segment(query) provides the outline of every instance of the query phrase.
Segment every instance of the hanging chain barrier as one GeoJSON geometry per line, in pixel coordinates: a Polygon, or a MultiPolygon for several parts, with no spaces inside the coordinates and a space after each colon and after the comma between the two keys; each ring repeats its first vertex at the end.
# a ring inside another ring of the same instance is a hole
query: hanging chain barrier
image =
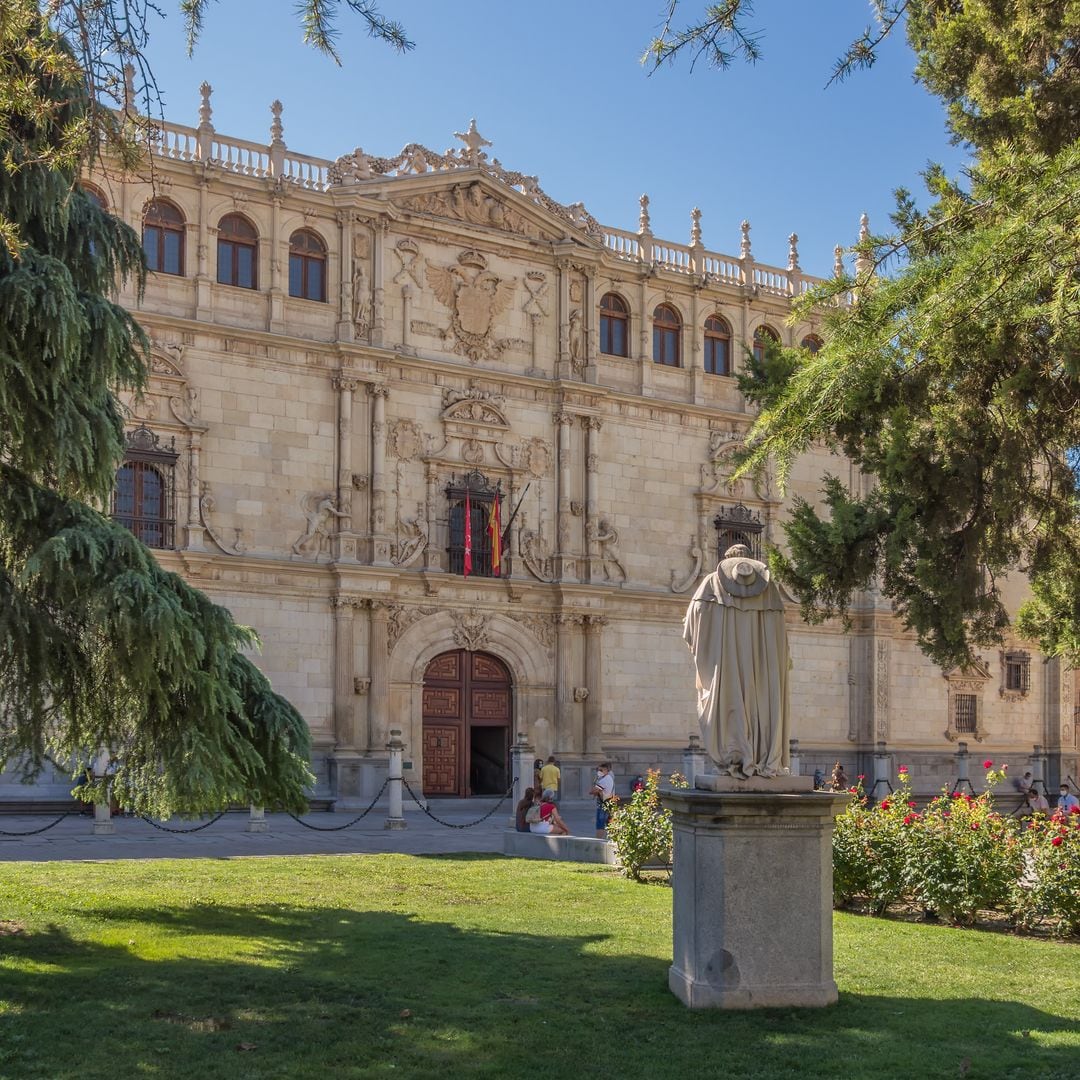
{"type": "Polygon", "coordinates": [[[388,777],[367,808],[348,822],[341,825],[329,826],[317,826],[304,821],[299,817],[287,811],[288,816],[302,826],[312,831],[327,832],[334,832],[343,830],[353,826],[372,811],[390,782],[390,778],[388,777]]]}
{"type": "Polygon", "coordinates": [[[75,811],[69,811],[62,814],[52,821],[44,826],[26,831],[9,831],[0,829],[0,836],[12,838],[16,838],[35,835],[42,833],[52,828],[68,817],[75,816],[79,816],[79,812],[75,811]]]}
{"type": "Polygon", "coordinates": [[[467,829],[478,825],[492,817],[495,813],[513,793],[517,778],[512,781],[509,788],[492,808],[481,817],[473,821],[464,823],[455,823],[446,821],[433,814],[421,801],[413,791],[407,780],[402,778],[401,782],[411,798],[426,815],[438,824],[453,829],[467,829]]]}
{"type": "Polygon", "coordinates": [[[207,821],[191,828],[174,828],[159,823],[146,816],[138,815],[141,820],[159,830],[171,834],[187,834],[197,832],[209,827],[218,821],[225,815],[226,811],[221,811],[207,821]]]}

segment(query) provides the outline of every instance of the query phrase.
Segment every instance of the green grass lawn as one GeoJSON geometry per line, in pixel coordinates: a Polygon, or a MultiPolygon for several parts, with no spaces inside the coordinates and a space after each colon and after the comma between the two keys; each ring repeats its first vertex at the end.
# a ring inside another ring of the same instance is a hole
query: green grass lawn
{"type": "Polygon", "coordinates": [[[129,1078],[275,1080],[279,1078],[426,1077],[618,1078],[625,1077],[872,1077],[1055,1080],[1080,1077],[1080,948],[1074,945],[837,914],[835,941],[840,1004],[827,1010],[691,1014],[665,988],[670,951],[670,890],[632,884],[601,868],[476,856],[431,857],[366,856],[61,864],[6,864],[0,872],[0,939],[0,1076],[6,1080],[129,1078]]]}

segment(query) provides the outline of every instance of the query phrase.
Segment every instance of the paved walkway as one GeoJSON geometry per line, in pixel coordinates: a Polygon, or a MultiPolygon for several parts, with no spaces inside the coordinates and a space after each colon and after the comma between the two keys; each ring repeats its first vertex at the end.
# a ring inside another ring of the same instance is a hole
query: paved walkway
{"type": "MultiPolygon", "coordinates": [[[[20,838],[0,835],[0,862],[260,856],[277,855],[402,853],[411,854],[437,854],[461,852],[502,852],[502,833],[512,825],[512,804],[508,801],[487,820],[470,828],[452,828],[436,823],[414,805],[405,808],[406,830],[385,830],[386,808],[378,806],[357,824],[338,831],[318,832],[304,827],[285,814],[266,814],[267,832],[247,833],[248,813],[232,811],[203,830],[185,835],[164,832],[139,818],[114,817],[115,835],[93,836],[91,816],[70,816],[46,832],[20,838]]],[[[492,809],[497,800],[476,798],[465,800],[431,800],[430,811],[450,824],[463,825],[474,821],[492,809]]],[[[594,836],[594,805],[590,800],[566,803],[560,810],[573,833],[594,836]]],[[[55,819],[55,815],[0,815],[0,830],[11,832],[35,830],[55,819]]],[[[348,822],[357,812],[307,814],[303,821],[323,829],[348,822]]],[[[199,822],[176,819],[165,824],[175,828],[190,828],[199,822]]]]}

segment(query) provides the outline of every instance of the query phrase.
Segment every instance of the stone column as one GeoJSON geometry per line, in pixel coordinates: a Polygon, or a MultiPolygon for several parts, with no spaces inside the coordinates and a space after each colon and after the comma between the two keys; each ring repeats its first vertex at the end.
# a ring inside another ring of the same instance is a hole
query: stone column
{"type": "Polygon", "coordinates": [[[355,559],[357,554],[352,512],[353,480],[353,421],[353,395],[360,381],[352,375],[340,374],[333,377],[333,385],[338,393],[338,425],[336,506],[338,511],[346,516],[338,519],[333,542],[333,552],[335,559],[355,559]]]}
{"type": "Polygon", "coordinates": [[[688,365],[691,375],[690,400],[697,405],[704,402],[704,386],[705,382],[703,313],[701,309],[701,287],[696,285],[692,292],[690,320],[691,324],[688,343],[689,348],[688,365]]]}
{"type": "Polygon", "coordinates": [[[269,254],[270,285],[268,295],[268,313],[267,322],[269,333],[283,333],[285,329],[284,302],[284,291],[282,287],[282,253],[288,241],[280,236],[280,222],[283,197],[275,194],[271,200],[271,235],[268,240],[269,254]]]}
{"type": "Polygon", "coordinates": [[[412,347],[410,342],[411,322],[411,302],[414,292],[412,286],[406,283],[402,285],[401,291],[402,301],[402,313],[401,342],[403,350],[412,352],[412,347]]]}
{"type": "Polygon", "coordinates": [[[384,245],[389,223],[387,217],[381,217],[373,224],[372,237],[372,275],[373,297],[371,344],[375,346],[381,346],[385,340],[385,268],[384,245]]]}
{"type": "Polygon", "coordinates": [[[371,517],[370,523],[372,562],[378,565],[390,565],[390,547],[389,538],[386,534],[386,475],[385,461],[386,445],[386,428],[385,407],[389,389],[384,384],[368,384],[373,403],[371,431],[372,438],[371,517]]]}
{"type": "Polygon", "coordinates": [[[569,348],[569,323],[570,301],[569,288],[571,269],[569,261],[565,259],[558,259],[558,353],[556,371],[556,378],[563,379],[572,377],[569,348]]]}
{"type": "Polygon", "coordinates": [[[209,273],[209,252],[210,236],[208,216],[209,184],[205,174],[199,181],[198,219],[197,224],[195,281],[196,301],[195,319],[199,321],[210,321],[212,312],[211,279],[209,273]]]}
{"type": "Polygon", "coordinates": [[[561,410],[554,417],[557,429],[558,487],[556,578],[565,581],[578,581],[575,558],[570,550],[571,540],[571,430],[575,417],[561,410]]]}
{"type": "Polygon", "coordinates": [[[652,388],[652,381],[653,361],[651,344],[652,314],[647,308],[647,300],[649,277],[643,276],[640,283],[639,298],[640,323],[639,352],[638,358],[639,366],[639,390],[642,396],[650,396],[652,388]]]}
{"type": "Polygon", "coordinates": [[[601,562],[599,545],[596,539],[599,530],[598,513],[599,453],[599,433],[603,423],[598,416],[582,417],[586,441],[586,479],[585,530],[587,561],[587,573],[581,575],[591,582],[601,579],[601,562]]]}
{"type": "Polygon", "coordinates": [[[352,254],[353,234],[352,229],[353,213],[341,209],[336,216],[336,221],[339,227],[340,273],[339,306],[336,336],[339,341],[350,341],[354,340],[352,281],[352,254]]]}
{"type": "MultiPolygon", "coordinates": [[[[753,779],[737,792],[712,793],[693,789],[662,789],[662,803],[673,813],[673,962],[669,970],[669,988],[690,1008],[822,1007],[837,1002],[837,988],[833,976],[832,910],[832,820],[847,805],[847,794],[755,791],[753,779]]],[[[809,778],[783,778],[790,785],[810,786],[809,778]]]]}
{"type": "Polygon", "coordinates": [[[251,804],[249,807],[249,818],[245,828],[245,832],[250,833],[262,833],[266,832],[268,828],[268,824],[265,818],[265,811],[264,807],[251,804]]]}
{"type": "Polygon", "coordinates": [[[205,534],[201,519],[200,504],[202,492],[200,479],[201,429],[189,431],[188,482],[186,496],[186,522],[184,528],[184,535],[183,549],[193,551],[206,551],[205,534]]]}
{"type": "Polygon", "coordinates": [[[560,753],[567,755],[576,755],[584,752],[584,740],[582,728],[577,722],[573,691],[575,682],[574,653],[575,627],[581,625],[581,616],[560,614],[555,617],[557,637],[556,648],[556,745],[560,753]]]}
{"type": "Polygon", "coordinates": [[[425,570],[442,571],[443,551],[435,543],[438,512],[438,463],[433,460],[425,460],[426,503],[425,507],[428,542],[423,556],[425,570]]]}
{"type": "Polygon", "coordinates": [[[533,773],[534,749],[529,742],[525,732],[519,731],[511,748],[511,753],[514,784],[514,791],[513,796],[515,807],[524,797],[525,789],[532,786],[533,773]]]}
{"type": "Polygon", "coordinates": [[[368,654],[370,685],[368,700],[369,729],[367,733],[367,744],[372,750],[383,746],[387,738],[389,693],[388,680],[388,623],[390,606],[380,601],[370,601],[370,629],[368,639],[368,654]]]}
{"type": "Polygon", "coordinates": [[[362,751],[364,747],[357,739],[353,681],[355,657],[354,640],[354,614],[359,602],[357,598],[342,593],[331,598],[334,621],[334,673],[333,708],[336,756],[340,757],[342,753],[362,751]]]}
{"type": "Polygon", "coordinates": [[[584,747],[587,754],[601,753],[602,749],[603,658],[602,649],[602,632],[609,619],[598,615],[585,616],[585,684],[589,690],[584,705],[584,747]]]}
{"type": "Polygon", "coordinates": [[[586,363],[584,381],[595,384],[598,380],[597,360],[599,347],[598,334],[598,299],[596,295],[596,267],[590,266],[586,268],[584,295],[584,316],[586,331],[584,337],[586,353],[585,359],[586,363]]]}

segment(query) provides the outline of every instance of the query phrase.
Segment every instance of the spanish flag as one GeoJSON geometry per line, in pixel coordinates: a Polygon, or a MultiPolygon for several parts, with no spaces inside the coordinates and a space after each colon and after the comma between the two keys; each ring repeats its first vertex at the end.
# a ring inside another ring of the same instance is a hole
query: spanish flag
{"type": "Polygon", "coordinates": [[[464,549],[463,576],[467,577],[472,571],[472,544],[471,521],[471,504],[469,492],[467,490],[466,495],[464,517],[464,549]]]}
{"type": "Polygon", "coordinates": [[[502,534],[500,518],[500,501],[496,496],[492,501],[487,527],[490,538],[492,576],[501,576],[501,546],[502,534]]]}

